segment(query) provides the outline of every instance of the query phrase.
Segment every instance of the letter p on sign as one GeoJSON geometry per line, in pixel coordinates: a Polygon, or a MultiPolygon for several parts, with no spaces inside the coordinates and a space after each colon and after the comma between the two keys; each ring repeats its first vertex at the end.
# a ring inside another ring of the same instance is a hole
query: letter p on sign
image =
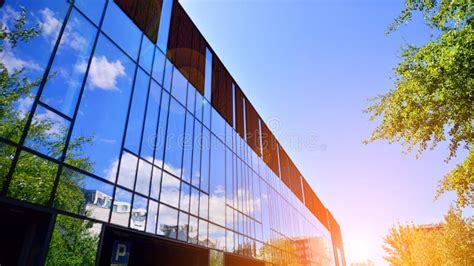
{"type": "Polygon", "coordinates": [[[113,248],[111,261],[111,265],[116,266],[124,266],[128,265],[128,262],[130,250],[130,244],[127,242],[115,240],[113,244],[113,248]]]}

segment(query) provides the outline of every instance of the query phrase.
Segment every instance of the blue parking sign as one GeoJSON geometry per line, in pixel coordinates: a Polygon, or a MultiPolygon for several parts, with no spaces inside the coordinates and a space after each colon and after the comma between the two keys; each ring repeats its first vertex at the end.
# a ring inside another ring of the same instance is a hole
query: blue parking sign
{"type": "Polygon", "coordinates": [[[130,250],[130,243],[124,241],[120,241],[116,240],[113,244],[113,248],[111,261],[111,265],[114,266],[124,266],[128,265],[129,256],[130,250]]]}

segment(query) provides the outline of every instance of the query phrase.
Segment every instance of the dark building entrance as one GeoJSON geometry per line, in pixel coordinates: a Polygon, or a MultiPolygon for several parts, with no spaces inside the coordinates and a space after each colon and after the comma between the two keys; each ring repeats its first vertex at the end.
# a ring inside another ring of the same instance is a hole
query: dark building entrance
{"type": "Polygon", "coordinates": [[[44,257],[46,256],[48,231],[51,220],[51,215],[47,213],[21,207],[9,204],[0,203],[0,265],[42,265],[44,257]]]}
{"type": "Polygon", "coordinates": [[[164,240],[156,238],[129,232],[108,226],[106,226],[100,252],[99,265],[110,266],[113,259],[118,261],[123,257],[128,257],[128,266],[143,265],[182,266],[209,266],[209,251],[206,249],[185,245],[171,241],[164,240]]]}

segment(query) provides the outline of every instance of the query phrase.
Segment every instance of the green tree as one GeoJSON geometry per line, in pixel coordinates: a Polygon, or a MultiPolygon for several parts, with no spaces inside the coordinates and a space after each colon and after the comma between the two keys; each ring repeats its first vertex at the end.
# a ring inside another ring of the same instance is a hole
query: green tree
{"type": "Polygon", "coordinates": [[[425,265],[429,266],[438,265],[452,265],[467,266],[474,265],[474,224],[472,218],[463,218],[460,211],[453,208],[451,208],[445,216],[443,223],[425,226],[405,225],[398,225],[391,228],[389,233],[384,239],[385,243],[383,247],[387,254],[384,259],[392,265],[425,265]]]}
{"type": "Polygon", "coordinates": [[[372,105],[365,110],[371,115],[370,120],[380,120],[380,123],[373,132],[371,137],[366,143],[381,139],[391,142],[401,142],[408,152],[416,150],[417,157],[427,149],[434,149],[438,143],[445,141],[449,142],[449,153],[446,162],[455,157],[460,149],[468,151],[468,156],[463,163],[441,181],[437,195],[449,190],[457,192],[457,205],[462,208],[470,205],[474,207],[474,181],[473,168],[474,154],[472,150],[474,135],[473,127],[474,119],[474,7],[472,0],[405,0],[405,7],[389,28],[387,33],[394,31],[401,25],[410,21],[415,12],[420,12],[433,33],[429,42],[419,47],[409,44],[402,48],[401,61],[394,69],[395,75],[394,89],[372,99],[372,105]]]}
{"type": "MultiPolygon", "coordinates": [[[[98,237],[91,233],[92,222],[85,221],[64,216],[58,216],[53,233],[46,264],[51,265],[94,265],[98,237]]],[[[33,90],[39,86],[41,79],[30,80],[25,74],[25,69],[14,70],[11,74],[4,63],[0,60],[0,136],[18,143],[29,114],[23,113],[15,107],[19,100],[27,98],[33,99],[33,90]]],[[[59,167],[54,163],[28,152],[22,150],[11,181],[8,188],[8,196],[38,204],[47,205],[49,202],[55,178],[59,167]]],[[[64,148],[64,137],[69,129],[62,127],[52,130],[57,126],[51,118],[46,117],[41,119],[33,119],[28,131],[28,146],[56,158],[60,157],[64,148]]],[[[83,176],[71,171],[61,174],[61,180],[64,185],[58,192],[55,199],[55,207],[75,212],[84,207],[85,199],[80,186],[83,176]]],[[[26,12],[23,7],[19,17],[15,19],[13,30],[8,29],[7,25],[0,25],[0,53],[7,49],[14,49],[19,41],[26,42],[35,37],[42,31],[38,25],[28,28],[26,26],[26,12]]],[[[89,142],[92,138],[80,137],[71,140],[67,160],[87,171],[92,169],[92,164],[82,151],[83,144],[89,142]]],[[[0,143],[0,189],[3,189],[5,178],[10,168],[15,149],[11,145],[0,143]]]]}

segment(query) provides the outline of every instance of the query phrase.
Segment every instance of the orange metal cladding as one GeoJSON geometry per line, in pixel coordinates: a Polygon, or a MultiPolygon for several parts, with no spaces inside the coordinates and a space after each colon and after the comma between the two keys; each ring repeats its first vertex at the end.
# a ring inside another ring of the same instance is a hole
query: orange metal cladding
{"type": "Polygon", "coordinates": [[[248,99],[246,99],[246,111],[246,116],[247,142],[249,145],[255,152],[258,156],[261,156],[260,144],[259,121],[259,116],[255,109],[248,99]]]}
{"type": "Polygon", "coordinates": [[[236,85],[235,88],[235,104],[236,120],[236,124],[235,126],[236,130],[240,136],[240,137],[244,138],[245,134],[244,120],[243,109],[243,103],[244,95],[241,89],[236,85]]]}
{"type": "Polygon", "coordinates": [[[232,87],[232,80],[231,76],[226,69],[218,57],[214,57],[212,63],[213,61],[212,70],[212,81],[211,85],[212,91],[211,98],[211,102],[214,107],[224,118],[232,127],[233,123],[233,116],[232,87]]]}
{"type": "Polygon", "coordinates": [[[170,26],[170,32],[168,42],[168,48],[167,55],[170,60],[190,82],[201,94],[204,94],[205,53],[206,44],[205,40],[184,10],[181,5],[175,4],[173,9],[170,26]]]}
{"type": "Polygon", "coordinates": [[[278,174],[279,173],[278,164],[277,143],[276,139],[268,127],[263,121],[262,123],[262,139],[263,155],[263,159],[273,172],[278,174]]]}
{"type": "Polygon", "coordinates": [[[156,43],[160,19],[162,4],[162,0],[114,0],[117,4],[135,23],[141,30],[143,30],[149,39],[156,43]]]}

